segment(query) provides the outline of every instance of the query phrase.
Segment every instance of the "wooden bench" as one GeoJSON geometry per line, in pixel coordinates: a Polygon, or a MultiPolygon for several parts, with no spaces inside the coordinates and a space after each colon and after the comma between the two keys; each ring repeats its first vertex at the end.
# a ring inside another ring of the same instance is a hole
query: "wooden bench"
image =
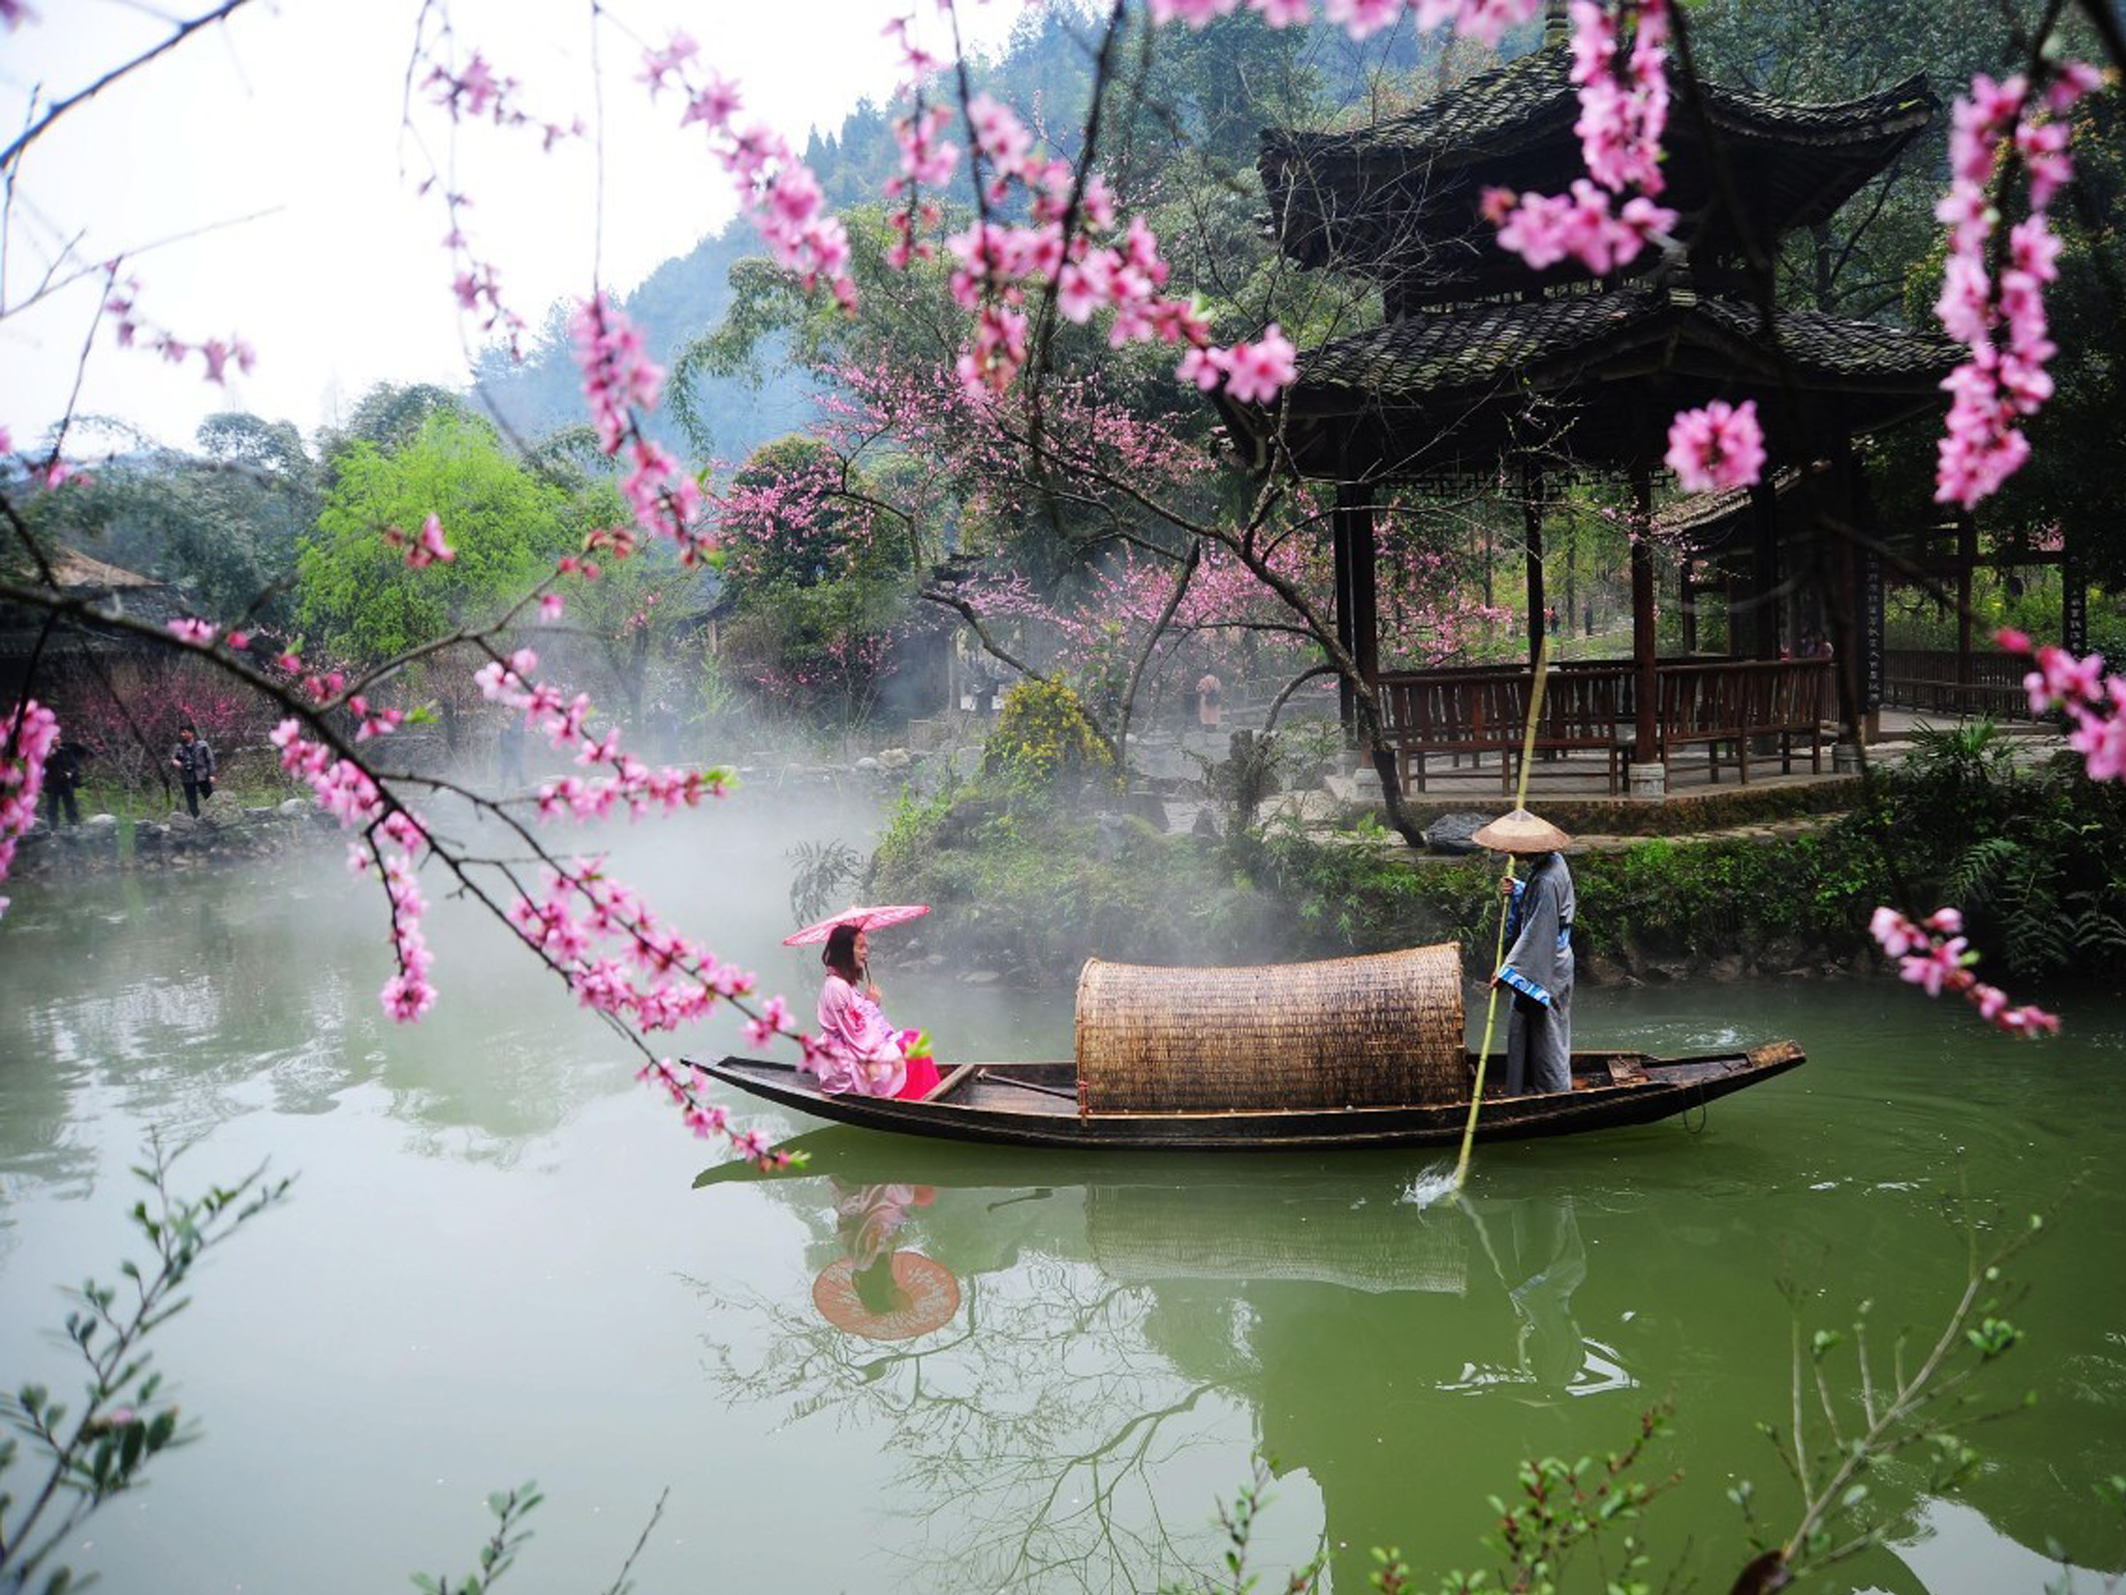
{"type": "MultiPolygon", "coordinates": [[[[1828,659],[1781,661],[1766,668],[1759,680],[1766,683],[1761,696],[1753,692],[1748,724],[1751,736],[1779,737],[1782,773],[1791,773],[1795,737],[1806,737],[1812,773],[1821,774],[1822,760],[1824,705],[1831,700],[1833,662],[1828,659]]],[[[1744,741],[1742,776],[1747,779],[1748,744],[1744,741]]]]}
{"type": "MultiPolygon", "coordinates": [[[[1711,777],[1717,783],[1723,761],[1732,761],[1747,785],[1753,761],[1775,756],[1754,746],[1775,739],[1782,771],[1791,773],[1796,754],[1806,749],[1813,773],[1822,773],[1823,717],[1833,666],[1827,659],[1791,661],[1714,661],[1658,666],[1657,739],[1665,762],[1683,747],[1706,746],[1711,777]]],[[[1384,676],[1379,680],[1385,731],[1406,790],[1426,791],[1428,758],[1444,755],[1479,767],[1487,756],[1498,756],[1501,793],[1513,791],[1523,744],[1532,676],[1526,670],[1463,668],[1384,676]]],[[[1608,792],[1617,793],[1632,753],[1638,681],[1631,665],[1609,661],[1552,667],[1533,745],[1537,756],[1595,752],[1603,756],[1608,792]]]]}
{"type": "Polygon", "coordinates": [[[1384,734],[1396,753],[1400,778],[1405,788],[1425,791],[1427,757],[1448,754],[1457,766],[1465,755],[1478,765],[1485,754],[1499,755],[1502,791],[1511,791],[1511,753],[1519,748],[1525,716],[1525,686],[1518,696],[1513,689],[1519,677],[1513,672],[1452,671],[1381,680],[1384,734]]]}
{"type": "Polygon", "coordinates": [[[1664,667],[1660,673],[1659,731],[1665,753],[1700,743],[1707,748],[1710,779],[1718,784],[1722,747],[1730,750],[1743,785],[1749,782],[1753,742],[1777,737],[1782,773],[1791,773],[1796,738],[1806,737],[1813,772],[1821,774],[1821,706],[1831,664],[1828,660],[1746,662],[1664,667]]]}
{"type": "Polygon", "coordinates": [[[1682,748],[1700,744],[1706,747],[1712,781],[1718,782],[1721,747],[1738,748],[1744,741],[1744,695],[1740,678],[1730,665],[1676,666],[1659,672],[1658,726],[1665,761],[1682,748]]]}
{"type": "Polygon", "coordinates": [[[1556,669],[1548,678],[1534,747],[1539,758],[1545,752],[1599,751],[1603,756],[1609,794],[1619,792],[1623,771],[1631,753],[1632,683],[1629,673],[1613,667],[1605,669],[1556,669]]]}
{"type": "MultiPolygon", "coordinates": [[[[1502,793],[1512,792],[1525,739],[1532,674],[1524,670],[1442,670],[1404,677],[1384,677],[1380,683],[1387,739],[1395,749],[1403,785],[1426,791],[1427,758],[1446,754],[1458,765],[1464,756],[1480,767],[1484,755],[1498,755],[1502,793]]],[[[1603,753],[1609,792],[1617,792],[1627,748],[1619,733],[1629,717],[1628,673],[1618,666],[1555,668],[1550,674],[1533,746],[1537,754],[1595,751],[1603,753]]]]}

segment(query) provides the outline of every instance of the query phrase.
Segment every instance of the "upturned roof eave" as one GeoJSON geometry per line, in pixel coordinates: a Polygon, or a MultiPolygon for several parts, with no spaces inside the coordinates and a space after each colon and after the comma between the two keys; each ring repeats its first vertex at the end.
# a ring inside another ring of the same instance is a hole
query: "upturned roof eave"
{"type": "MultiPolygon", "coordinates": [[[[1571,131],[1578,117],[1577,93],[1564,78],[1539,92],[1516,116],[1490,126],[1461,132],[1450,119],[1463,103],[1496,91],[1530,56],[1448,91],[1412,111],[1358,128],[1337,131],[1265,126],[1258,135],[1261,161],[1275,154],[1287,162],[1331,162],[1355,168],[1377,162],[1414,168],[1428,165],[1451,167],[1517,154],[1571,131]],[[1415,126],[1422,121],[1441,124],[1436,134],[1415,126]]],[[[1930,123],[1941,107],[1924,73],[1917,73],[1872,94],[1834,102],[1781,101],[1770,96],[1713,83],[1704,84],[1704,118],[1716,134],[1757,144],[1819,146],[1909,139],[1930,123]]],[[[1671,138],[1696,139],[1697,121],[1680,105],[1671,117],[1671,138]]]]}
{"type": "MultiPolygon", "coordinates": [[[[1383,204],[1402,209],[1412,182],[1443,189],[1482,183],[1488,170],[1507,187],[1562,187],[1582,171],[1576,133],[1577,99],[1557,62],[1524,57],[1399,117],[1364,128],[1334,132],[1272,127],[1260,130],[1258,164],[1281,253],[1303,266],[1329,266],[1376,278],[1404,273],[1395,244],[1408,230],[1390,227],[1387,241],[1377,237],[1383,204]],[[1531,78],[1543,80],[1516,113],[1487,120],[1482,102],[1487,95],[1512,96],[1531,78]],[[1349,214],[1333,218],[1331,195],[1346,201],[1349,214]],[[1554,180],[1530,176],[1537,166],[1554,169],[1554,180]]],[[[1884,89],[1848,101],[1807,104],[1706,84],[1703,113],[1717,141],[1757,162],[1791,153],[1821,165],[1820,199],[1772,220],[1779,231],[1823,220],[1894,160],[1941,108],[1922,73],[1884,89]]],[[[1671,121],[1670,148],[1685,165],[1701,160],[1699,118],[1680,106],[1671,121]]]]}
{"type": "MultiPolygon", "coordinates": [[[[1482,432],[1525,404],[1575,398],[1616,384],[1651,381],[1729,395],[1776,397],[1792,382],[1804,400],[1843,400],[1865,415],[1865,429],[1886,429],[1941,405],[1939,383],[1961,352],[1945,340],[1856,322],[1842,328],[1828,318],[1788,312],[1779,318],[1780,345],[1768,347],[1750,332],[1756,313],[1728,305],[1640,289],[1594,298],[1619,301],[1581,313],[1606,317],[1581,330],[1562,317],[1562,342],[1524,359],[1515,351],[1544,334],[1542,306],[1507,307],[1429,317],[1423,332],[1452,334],[1454,321],[1468,322],[1472,342],[1506,348],[1512,362],[1462,376],[1449,371],[1433,382],[1308,377],[1326,356],[1389,373],[1399,359],[1421,366],[1428,357],[1395,351],[1389,341],[1411,330],[1408,324],[1389,323],[1300,355],[1300,377],[1272,407],[1235,404],[1221,392],[1216,400],[1232,435],[1256,470],[1268,468],[1279,434],[1338,426],[1378,426],[1393,432],[1482,432]],[[1803,347],[1805,340],[1841,335],[1900,343],[1903,363],[1892,369],[1837,369],[1803,347]]],[[[1295,461],[1302,475],[1328,475],[1323,460],[1295,461]]]]}

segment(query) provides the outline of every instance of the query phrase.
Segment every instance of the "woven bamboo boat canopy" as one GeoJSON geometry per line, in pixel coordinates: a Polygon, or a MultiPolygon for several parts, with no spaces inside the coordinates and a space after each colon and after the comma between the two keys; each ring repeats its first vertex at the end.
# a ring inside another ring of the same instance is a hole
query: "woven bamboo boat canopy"
{"type": "Polygon", "coordinates": [[[1229,968],[1135,966],[1091,959],[1081,973],[1077,995],[1076,1042],[1081,1110],[1092,1112],[1321,1108],[1465,1102],[1469,1090],[1459,949],[1448,944],[1373,955],[1300,964],[1229,968]]]}

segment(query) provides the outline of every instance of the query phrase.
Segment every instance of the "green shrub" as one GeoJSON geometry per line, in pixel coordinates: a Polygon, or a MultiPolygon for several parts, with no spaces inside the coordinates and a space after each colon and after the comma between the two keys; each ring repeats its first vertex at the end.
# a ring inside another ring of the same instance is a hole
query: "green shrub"
{"type": "Polygon", "coordinates": [[[984,747],[984,771],[990,774],[1010,773],[1034,785],[1068,784],[1112,769],[1112,755],[1095,730],[1076,693],[1059,679],[1021,681],[1006,692],[999,718],[984,747]]]}
{"type": "MultiPolygon", "coordinates": [[[[1324,836],[1287,819],[1213,843],[1114,818],[1092,820],[1024,780],[991,779],[901,801],[876,857],[878,892],[962,908],[938,919],[967,940],[956,951],[991,968],[1024,964],[1035,979],[1067,978],[1087,953],[1157,962],[1245,962],[1362,952],[1453,940],[1472,972],[1488,967],[1496,946],[1496,858],[1417,859],[1375,821],[1324,836]]],[[[1575,857],[1580,949],[1587,953],[1698,954],[1796,940],[1842,955],[1870,948],[1867,919],[1884,902],[1921,914],[1946,902],[1964,906],[1975,945],[2002,979],[2055,973],[2085,950],[2126,952],[2126,922],[2114,908],[2126,893],[2126,787],[2089,782],[2066,756],[2038,769],[2019,769],[1991,732],[1969,730],[1924,743],[1907,765],[1880,777],[1877,804],[1792,836],[1688,843],[1652,839],[1621,851],[1575,857]]]]}

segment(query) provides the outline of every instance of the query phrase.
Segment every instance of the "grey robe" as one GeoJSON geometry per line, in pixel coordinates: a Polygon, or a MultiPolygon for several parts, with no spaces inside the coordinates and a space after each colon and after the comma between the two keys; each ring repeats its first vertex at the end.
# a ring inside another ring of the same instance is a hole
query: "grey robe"
{"type": "Polygon", "coordinates": [[[1512,991],[1513,1005],[1508,1031],[1505,1091],[1507,1096],[1571,1090],[1571,1001],[1574,963],[1569,937],[1576,907],[1572,879],[1562,854],[1553,852],[1540,858],[1526,882],[1519,884],[1506,927],[1510,943],[1497,978],[1512,991]]]}

